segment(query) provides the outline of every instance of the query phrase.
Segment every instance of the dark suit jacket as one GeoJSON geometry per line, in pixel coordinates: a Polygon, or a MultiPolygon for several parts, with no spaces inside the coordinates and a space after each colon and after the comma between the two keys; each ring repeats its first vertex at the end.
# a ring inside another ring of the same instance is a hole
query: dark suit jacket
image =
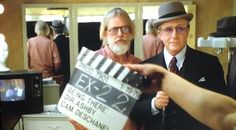
{"type": "MultiPolygon", "coordinates": [[[[137,102],[134,107],[131,113],[130,117],[138,123],[144,122],[146,130],[158,130],[162,128],[166,130],[209,130],[209,128],[193,118],[181,108],[176,104],[172,100],[168,105],[165,110],[165,114],[164,123],[162,121],[162,110],[156,115],[153,116],[151,112],[151,102],[152,98],[157,94],[155,92],[151,94],[143,94],[137,102]]],[[[224,78],[223,70],[221,65],[217,57],[210,55],[206,53],[195,50],[189,47],[187,47],[185,59],[182,67],[179,74],[181,76],[187,80],[203,88],[226,94],[227,89],[224,78]]],[[[163,51],[161,53],[144,61],[143,63],[151,63],[159,65],[167,68],[165,63],[163,51]]],[[[214,97],[211,98],[214,100],[214,97]]]]}
{"type": "Polygon", "coordinates": [[[227,81],[227,85],[229,88],[229,96],[230,96],[236,100],[236,47],[233,51],[233,56],[232,54],[231,59],[229,63],[228,70],[227,81]]]}
{"type": "Polygon", "coordinates": [[[65,37],[65,35],[58,35],[54,41],[56,44],[58,48],[61,59],[62,64],[62,68],[59,73],[63,74],[64,76],[64,81],[65,85],[69,80],[70,76],[70,62],[69,47],[69,38],[65,37]]]}

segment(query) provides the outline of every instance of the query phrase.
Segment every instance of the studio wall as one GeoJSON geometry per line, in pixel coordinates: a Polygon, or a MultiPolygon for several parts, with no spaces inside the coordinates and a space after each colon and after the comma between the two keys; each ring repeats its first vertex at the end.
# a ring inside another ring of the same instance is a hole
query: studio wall
{"type": "MultiPolygon", "coordinates": [[[[4,13],[0,15],[0,33],[4,34],[9,47],[9,54],[7,62],[7,66],[13,70],[24,69],[23,56],[23,44],[22,25],[22,4],[27,3],[33,4],[42,3],[95,3],[128,2],[164,2],[169,0],[1,0],[0,3],[4,5],[5,9],[4,13]]],[[[224,0],[196,0],[192,2],[196,4],[196,37],[207,37],[209,33],[216,31],[216,20],[222,17],[225,16],[233,15],[233,10],[234,10],[233,6],[234,0],[227,0],[227,2],[224,0]]],[[[222,54],[218,55],[216,54],[214,49],[208,48],[196,48],[218,56],[223,66],[225,73],[227,72],[227,50],[225,49],[222,54]]],[[[191,0],[184,0],[187,1],[193,1],[191,0]]]]}

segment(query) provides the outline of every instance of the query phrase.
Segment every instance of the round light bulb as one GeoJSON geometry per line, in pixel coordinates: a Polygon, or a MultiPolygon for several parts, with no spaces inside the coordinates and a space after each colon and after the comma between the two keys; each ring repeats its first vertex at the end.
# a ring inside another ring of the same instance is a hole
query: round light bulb
{"type": "Polygon", "coordinates": [[[1,3],[0,5],[0,13],[1,15],[4,11],[4,7],[1,3]]]}
{"type": "Polygon", "coordinates": [[[0,40],[5,41],[5,36],[4,35],[0,33],[0,40]]]}

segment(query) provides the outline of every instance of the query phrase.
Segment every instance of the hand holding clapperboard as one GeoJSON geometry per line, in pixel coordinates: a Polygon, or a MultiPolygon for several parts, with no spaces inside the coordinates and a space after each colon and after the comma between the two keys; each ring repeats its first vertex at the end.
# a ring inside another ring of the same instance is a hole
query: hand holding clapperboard
{"type": "Polygon", "coordinates": [[[141,87],[144,76],[139,75],[137,72],[130,71],[129,69],[105,57],[83,47],[78,57],[74,72],[61,97],[58,103],[58,110],[81,124],[91,130],[121,130],[126,122],[134,104],[139,97],[142,92],[137,88],[141,87]]]}

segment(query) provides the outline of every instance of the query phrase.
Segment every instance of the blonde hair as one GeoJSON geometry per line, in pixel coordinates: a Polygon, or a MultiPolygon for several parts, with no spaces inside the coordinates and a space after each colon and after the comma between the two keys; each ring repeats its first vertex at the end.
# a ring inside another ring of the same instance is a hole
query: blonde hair
{"type": "Polygon", "coordinates": [[[131,35],[133,40],[135,33],[135,29],[133,21],[131,20],[127,12],[124,10],[120,8],[114,8],[111,10],[104,16],[102,22],[101,20],[100,29],[100,39],[104,41],[106,41],[105,32],[106,34],[108,24],[110,20],[114,17],[119,16],[121,16],[126,19],[131,30],[131,35]]]}
{"type": "Polygon", "coordinates": [[[50,31],[49,27],[47,23],[42,21],[38,21],[37,23],[36,21],[35,28],[35,33],[38,35],[48,36],[50,32],[50,31]]]}

